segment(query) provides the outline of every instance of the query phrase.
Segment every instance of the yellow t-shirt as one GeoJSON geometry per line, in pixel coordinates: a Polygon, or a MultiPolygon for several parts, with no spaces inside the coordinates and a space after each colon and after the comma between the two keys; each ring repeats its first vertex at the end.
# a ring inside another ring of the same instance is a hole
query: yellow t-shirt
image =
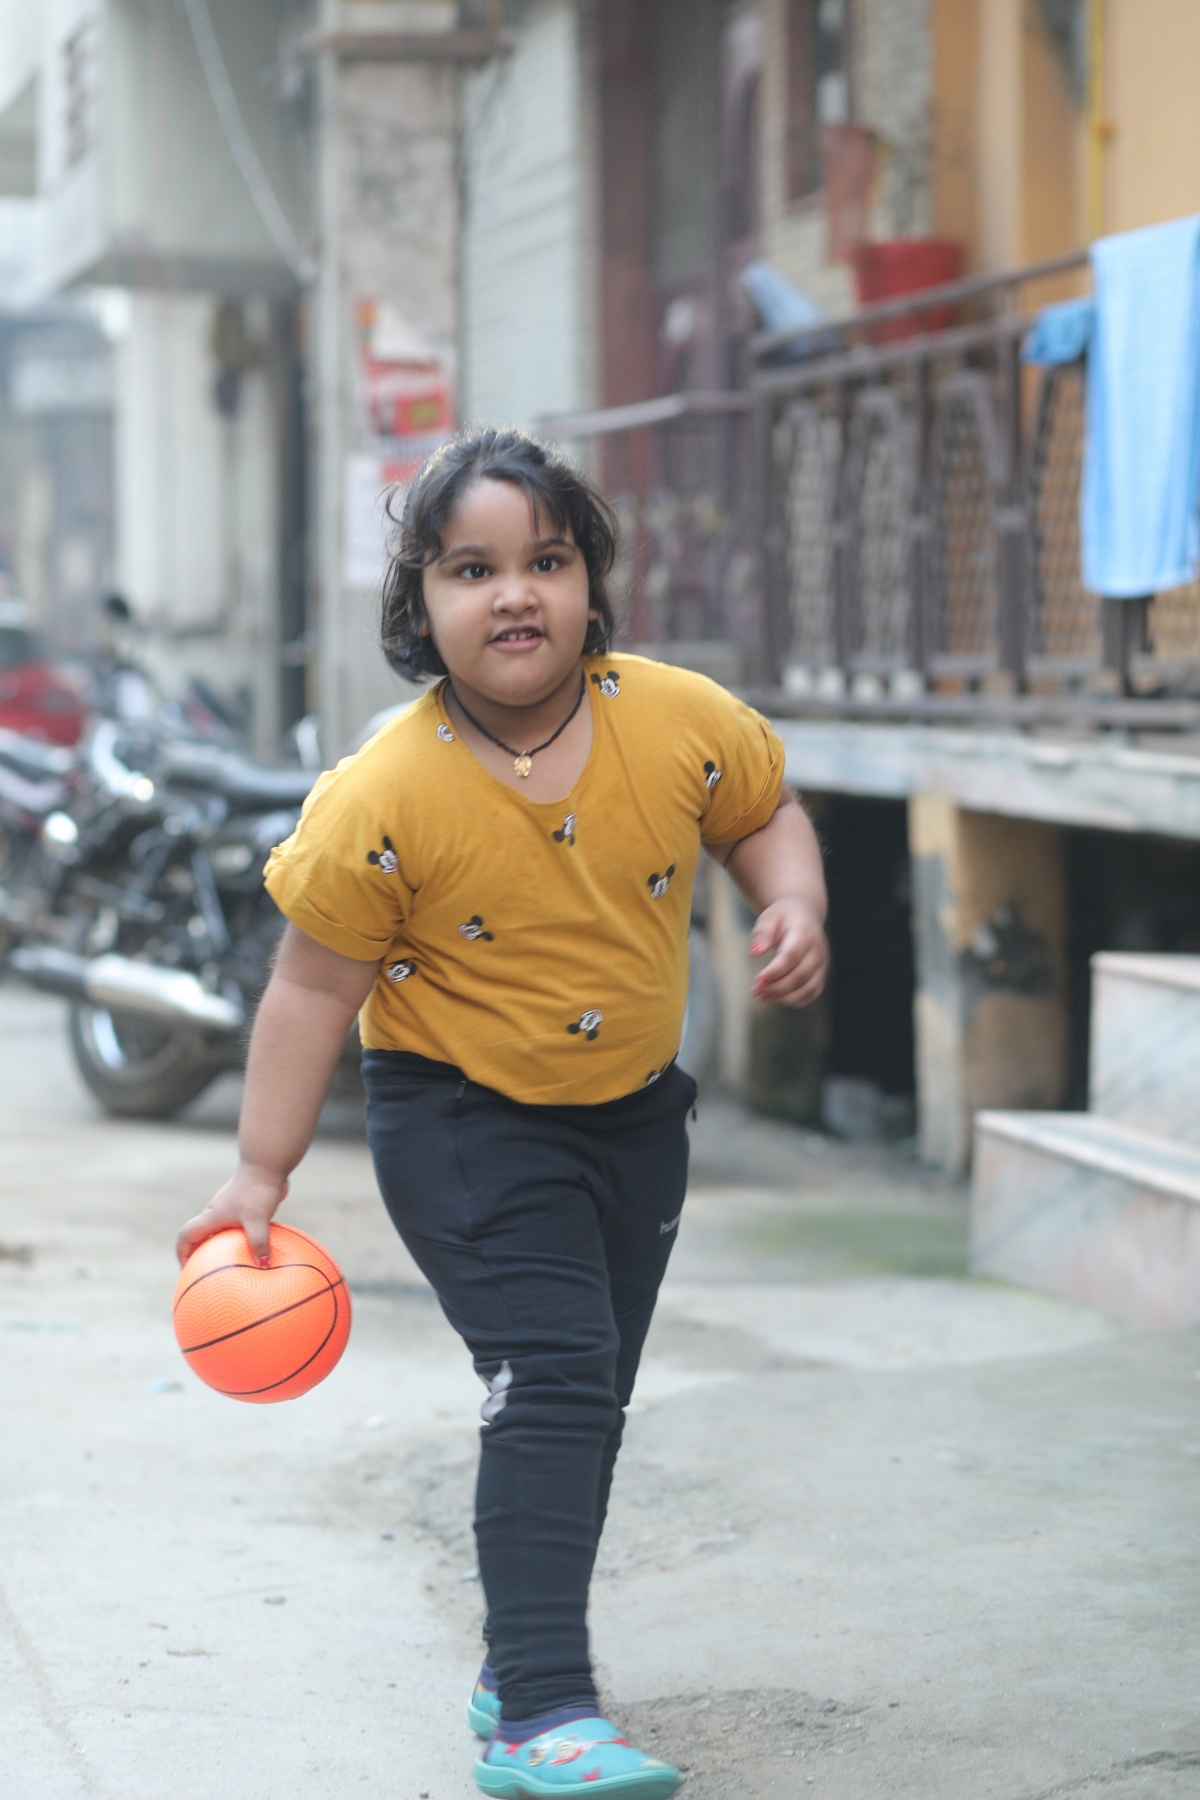
{"type": "Polygon", "coordinates": [[[283,913],[311,938],[352,959],[382,959],[379,977],[359,1017],[365,1047],[401,1050],[460,1067],[470,1079],[524,1103],[597,1104],[625,1095],[654,1081],[678,1051],[688,984],[687,940],[692,886],[701,845],[732,842],[765,825],[778,805],[783,777],[783,747],[763,717],[703,676],[633,656],[584,658],[595,735],[587,764],[566,799],[537,804],[491,776],[451,728],[440,683],[313,787],[297,830],[269,858],[265,884],[283,913]]]}

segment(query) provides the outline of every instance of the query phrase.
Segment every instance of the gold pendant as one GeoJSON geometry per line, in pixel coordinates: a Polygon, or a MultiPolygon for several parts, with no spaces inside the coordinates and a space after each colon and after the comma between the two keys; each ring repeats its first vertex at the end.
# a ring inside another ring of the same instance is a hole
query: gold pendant
{"type": "Polygon", "coordinates": [[[522,778],[528,778],[532,768],[532,757],[527,753],[522,753],[516,757],[513,765],[515,773],[522,778]]]}

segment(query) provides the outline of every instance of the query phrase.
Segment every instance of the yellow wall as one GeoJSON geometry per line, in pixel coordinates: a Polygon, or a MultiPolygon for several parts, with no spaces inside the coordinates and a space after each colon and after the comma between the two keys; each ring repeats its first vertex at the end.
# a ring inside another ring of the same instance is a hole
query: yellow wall
{"type": "Polygon", "coordinates": [[[987,270],[1003,269],[1073,250],[1083,241],[1082,165],[1083,119],[1032,0],[934,0],[935,162],[939,221],[969,245],[969,264],[987,270]]]}
{"type": "Polygon", "coordinates": [[[1025,11],[1021,50],[1023,115],[1021,188],[1023,203],[1021,261],[1034,262],[1081,247],[1084,240],[1084,209],[1081,177],[1084,117],[1071,92],[1067,75],[1033,8],[1025,11]]]}
{"type": "Polygon", "coordinates": [[[1105,59],[1106,115],[1113,128],[1105,153],[1104,226],[1108,232],[1127,230],[1200,211],[1200,0],[1091,0],[1105,6],[1105,59]]]}
{"type": "Polygon", "coordinates": [[[1023,0],[978,0],[979,27],[974,99],[978,134],[978,175],[977,192],[979,257],[983,270],[998,270],[1022,261],[1021,135],[1022,130],[1021,51],[1023,0]]]}
{"type": "MultiPolygon", "coordinates": [[[[935,79],[935,178],[939,223],[971,245],[977,267],[996,269],[1049,257],[1082,246],[1088,238],[1087,169],[1089,122],[1075,100],[1041,23],[1037,0],[931,0],[935,79]],[[972,203],[969,167],[975,168],[972,203]]],[[[1101,130],[1102,199],[1092,222],[1095,230],[1122,231],[1200,210],[1200,0],[1090,0],[1099,13],[1104,75],[1096,120],[1101,130]]]]}

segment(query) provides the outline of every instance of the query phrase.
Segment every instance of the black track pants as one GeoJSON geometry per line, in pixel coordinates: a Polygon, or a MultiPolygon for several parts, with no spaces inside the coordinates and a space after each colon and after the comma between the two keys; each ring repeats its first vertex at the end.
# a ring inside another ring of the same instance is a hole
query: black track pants
{"type": "Polygon", "coordinates": [[[465,1080],[457,1069],[401,1052],[369,1051],[363,1056],[369,1141],[380,1186],[392,1220],[492,1390],[485,1406],[475,1525],[488,1616],[489,1659],[497,1671],[503,1717],[518,1721],[569,1705],[595,1703],[586,1629],[587,1596],[627,1403],[683,1206],[687,1165],[686,1117],[697,1095],[693,1079],[673,1064],[649,1089],[597,1106],[530,1106],[465,1080]]]}

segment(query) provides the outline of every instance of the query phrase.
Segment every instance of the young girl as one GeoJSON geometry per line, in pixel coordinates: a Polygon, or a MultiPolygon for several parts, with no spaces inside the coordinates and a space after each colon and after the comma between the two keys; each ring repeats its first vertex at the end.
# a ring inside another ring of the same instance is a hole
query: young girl
{"type": "Polygon", "coordinates": [[[467,1715],[487,1744],[474,1768],[479,1786],[493,1796],[600,1794],[658,1800],[679,1786],[677,1771],[638,1752],[598,1715],[585,1622],[589,1586],[626,1407],[683,1206],[694,1081],[676,1063],[688,982],[687,938],[693,880],[701,846],[725,866],[758,913],[753,949],[774,954],[753,985],[758,997],[804,1006],[821,991],[826,968],[824,880],[813,830],[783,782],[783,749],[764,719],[704,677],[608,649],[614,621],[604,586],[615,548],[612,514],[571,467],[524,434],[486,431],[459,437],[427,462],[408,495],[384,596],[383,651],[404,672],[442,677],[430,691],[315,786],[295,834],[272,855],[266,884],[289,922],[251,1037],[236,1174],[179,1236],[181,1262],[210,1233],[238,1223],[265,1264],[269,1223],[306,1148],[350,1024],[359,1014],[370,1148],[388,1212],[486,1383],[475,1526],[487,1614],[487,1655],[467,1715]]]}

